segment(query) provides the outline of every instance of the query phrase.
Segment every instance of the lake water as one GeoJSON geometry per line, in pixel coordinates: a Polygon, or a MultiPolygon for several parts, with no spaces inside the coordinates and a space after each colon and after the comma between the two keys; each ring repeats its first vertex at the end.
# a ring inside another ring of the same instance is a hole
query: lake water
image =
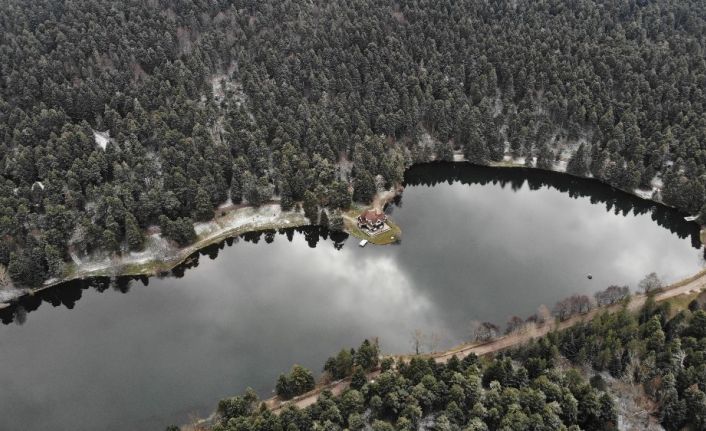
{"type": "Polygon", "coordinates": [[[416,167],[407,172],[404,196],[387,210],[403,230],[403,240],[396,246],[359,248],[355,238],[331,237],[318,229],[252,234],[212,247],[168,277],[132,280],[98,279],[54,288],[1,313],[0,340],[0,430],[125,430],[160,430],[170,423],[184,423],[191,416],[207,416],[221,397],[237,394],[250,386],[266,397],[279,374],[297,362],[319,372],[326,358],[343,347],[357,346],[364,338],[378,337],[385,352],[398,353],[412,351],[411,334],[417,328],[437,339],[439,349],[468,339],[473,320],[490,320],[502,325],[510,315],[529,316],[543,303],[551,307],[557,300],[574,293],[592,293],[611,284],[635,284],[648,272],[655,271],[669,282],[693,274],[704,265],[697,224],[684,222],[682,214],[591,181],[543,171],[485,168],[462,164],[431,164],[416,167]]]}

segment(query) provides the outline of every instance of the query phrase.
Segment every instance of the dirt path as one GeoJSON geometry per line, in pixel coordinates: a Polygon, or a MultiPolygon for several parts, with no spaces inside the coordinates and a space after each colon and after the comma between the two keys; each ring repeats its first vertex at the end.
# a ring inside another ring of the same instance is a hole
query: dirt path
{"type": "MultiPolygon", "coordinates": [[[[481,356],[501,351],[527,342],[533,339],[541,337],[553,331],[566,329],[579,323],[589,321],[599,314],[605,311],[613,312],[619,310],[623,305],[617,304],[612,306],[595,309],[583,315],[574,316],[562,322],[546,324],[542,326],[536,326],[525,331],[504,336],[488,342],[462,345],[443,352],[427,355],[439,363],[445,363],[455,355],[461,359],[472,353],[481,356]]],[[[339,395],[349,387],[351,379],[346,379],[327,385],[323,385],[308,393],[295,398],[289,401],[283,402],[276,397],[265,400],[266,406],[276,414],[284,407],[288,405],[294,405],[300,408],[304,408],[315,403],[320,393],[324,390],[329,390],[335,395],[339,395]]],[[[659,302],[681,295],[706,289],[706,270],[689,278],[673,284],[654,296],[655,300],[659,302]]],[[[638,311],[644,304],[647,297],[643,294],[634,294],[627,308],[632,311],[638,311]]],[[[415,355],[391,355],[396,359],[408,360],[415,355]]],[[[379,375],[379,371],[368,374],[368,381],[379,375]]]]}
{"type": "Polygon", "coordinates": [[[386,204],[392,201],[402,190],[401,185],[391,189],[376,193],[373,199],[371,207],[376,210],[382,212],[386,204]]]}
{"type": "MultiPolygon", "coordinates": [[[[486,343],[461,346],[442,353],[430,355],[438,362],[445,362],[455,355],[460,359],[472,353],[480,356],[500,351],[513,346],[518,345],[543,336],[553,331],[566,329],[579,323],[592,320],[597,315],[605,311],[613,312],[619,310],[622,306],[618,304],[608,307],[604,307],[595,309],[586,314],[574,316],[562,322],[536,326],[525,331],[500,337],[492,341],[486,343]]],[[[706,272],[701,272],[694,276],[676,283],[667,288],[662,292],[655,295],[655,300],[659,302],[681,295],[706,289],[706,272]]],[[[634,294],[628,306],[629,311],[638,311],[644,304],[647,297],[643,294],[634,294]]]]}
{"type": "MultiPolygon", "coordinates": [[[[301,409],[309,406],[313,404],[317,401],[319,394],[325,390],[329,390],[335,396],[341,395],[350,385],[350,377],[327,385],[321,385],[312,391],[284,402],[276,397],[274,397],[264,401],[267,407],[274,413],[279,413],[285,406],[294,405],[301,409]]],[[[381,373],[378,369],[366,375],[369,381],[375,378],[381,373]]]]}

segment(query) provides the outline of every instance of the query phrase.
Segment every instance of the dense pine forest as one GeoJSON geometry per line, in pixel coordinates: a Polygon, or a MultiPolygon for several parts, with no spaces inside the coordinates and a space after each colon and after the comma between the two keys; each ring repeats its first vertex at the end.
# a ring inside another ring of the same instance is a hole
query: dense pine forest
{"type": "Polygon", "coordinates": [[[402,181],[405,167],[417,162],[452,159],[455,150],[474,163],[487,164],[509,155],[541,168],[552,168],[560,154],[574,154],[566,169],[576,175],[593,176],[627,191],[662,181],[660,199],[690,214],[702,213],[706,188],[706,116],[704,112],[706,9],[701,1],[597,0],[498,1],[400,0],[305,1],[201,0],[189,1],[7,0],[0,3],[0,266],[18,285],[34,285],[64,274],[71,254],[123,253],[144,248],[144,230],[154,225],[178,244],[190,243],[195,237],[193,222],[211,220],[217,205],[228,202],[258,205],[276,198],[286,210],[303,200],[333,210],[369,200],[376,190],[402,181]]]}
{"type": "MultiPolygon", "coordinates": [[[[213,431],[300,430],[368,430],[379,431],[436,430],[440,431],[537,430],[588,430],[616,430],[617,416],[614,402],[609,393],[591,386],[577,370],[561,371],[542,368],[552,365],[557,356],[557,348],[549,343],[542,343],[543,351],[537,348],[530,368],[513,362],[509,356],[487,360],[471,355],[459,361],[455,356],[446,364],[438,364],[434,361],[415,356],[408,362],[385,359],[380,363],[360,363],[358,352],[352,349],[349,364],[351,384],[340,396],[333,396],[330,391],[324,391],[313,405],[302,409],[287,405],[278,415],[262,408],[254,392],[248,391],[245,395],[224,399],[219,403],[217,423],[213,431]],[[366,378],[366,369],[379,366],[381,373],[369,382],[366,378]]],[[[307,374],[299,367],[294,367],[297,376],[307,374]]],[[[337,364],[344,364],[339,353],[337,364]]]]}
{"type": "MultiPolygon", "coordinates": [[[[459,361],[455,356],[445,364],[415,356],[409,361],[395,362],[388,357],[378,364],[369,353],[374,346],[366,340],[359,349],[343,350],[325,363],[324,372],[327,379],[351,378],[351,385],[339,397],[324,391],[314,405],[301,409],[287,405],[278,415],[262,408],[254,392],[222,400],[219,405],[214,431],[296,430],[359,430],[390,431],[397,430],[480,431],[607,430],[618,429],[619,409],[611,385],[617,382],[638,385],[654,404],[654,414],[666,430],[706,430],[706,315],[701,301],[694,299],[685,310],[673,310],[669,303],[656,304],[651,296],[637,314],[624,307],[615,313],[603,313],[591,321],[560,332],[554,332],[527,345],[490,357],[479,358],[472,354],[459,361]],[[365,376],[369,370],[380,368],[381,374],[368,380],[365,376]]],[[[285,399],[313,388],[314,379],[309,371],[295,365],[290,376],[281,376],[277,386],[279,396],[285,399]],[[282,380],[298,382],[285,397],[280,390],[282,380]]],[[[644,429],[627,423],[621,429],[644,429]]]]}

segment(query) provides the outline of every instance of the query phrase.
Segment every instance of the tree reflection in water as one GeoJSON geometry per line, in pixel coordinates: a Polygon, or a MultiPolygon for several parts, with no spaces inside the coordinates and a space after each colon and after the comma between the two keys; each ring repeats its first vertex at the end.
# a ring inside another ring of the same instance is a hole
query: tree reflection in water
{"type": "MultiPolygon", "coordinates": [[[[496,168],[472,165],[464,163],[431,163],[413,166],[405,174],[406,186],[432,186],[442,183],[453,184],[459,182],[466,185],[498,185],[503,188],[508,187],[515,191],[519,190],[526,184],[532,191],[547,187],[563,192],[575,199],[588,197],[593,205],[603,205],[607,212],[622,216],[648,214],[657,224],[684,239],[690,239],[693,248],[701,248],[700,237],[700,228],[697,223],[684,221],[685,214],[663,205],[641,198],[606,185],[596,180],[575,177],[560,173],[524,168],[496,168]]],[[[0,311],[0,319],[3,324],[17,323],[22,324],[30,312],[37,310],[44,301],[55,307],[63,306],[71,310],[85,289],[93,289],[100,292],[110,289],[128,294],[132,283],[140,282],[146,287],[149,283],[149,276],[133,277],[99,277],[68,282],[42,291],[35,295],[24,297],[11,306],[0,311]]],[[[314,248],[324,243],[331,244],[336,250],[341,250],[349,236],[345,233],[331,232],[322,227],[309,227],[249,232],[201,249],[172,270],[156,276],[162,278],[169,277],[182,278],[188,270],[198,267],[201,256],[207,256],[212,260],[217,258],[221,250],[241,242],[252,244],[271,244],[280,237],[292,242],[295,235],[303,235],[309,247],[314,248]]],[[[402,207],[402,196],[398,196],[388,208],[387,212],[393,213],[395,208],[402,207]]]]}

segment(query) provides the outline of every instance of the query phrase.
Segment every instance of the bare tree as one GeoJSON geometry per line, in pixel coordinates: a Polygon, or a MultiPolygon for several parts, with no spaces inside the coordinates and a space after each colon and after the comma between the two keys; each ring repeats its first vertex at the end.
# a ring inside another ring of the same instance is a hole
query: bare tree
{"type": "Polygon", "coordinates": [[[426,339],[426,336],[421,329],[415,329],[411,335],[411,339],[415,354],[419,355],[421,352],[426,339]]]}
{"type": "Polygon", "coordinates": [[[474,330],[474,340],[479,341],[485,342],[497,337],[500,331],[499,327],[494,324],[490,322],[484,322],[477,324],[474,330]]]}
{"type": "Polygon", "coordinates": [[[575,314],[583,314],[587,313],[592,309],[594,305],[591,299],[586,295],[581,295],[577,294],[563,299],[556,303],[552,313],[562,321],[575,314]]]}
{"type": "Polygon", "coordinates": [[[556,303],[553,309],[553,313],[558,319],[563,321],[571,315],[571,302],[569,298],[566,298],[561,300],[556,303]]]}
{"type": "Polygon", "coordinates": [[[571,297],[572,305],[572,309],[574,313],[578,313],[583,314],[587,313],[593,309],[593,303],[591,300],[591,298],[586,295],[574,295],[571,297]]]}
{"type": "Polygon", "coordinates": [[[538,309],[536,315],[536,322],[541,325],[545,324],[547,322],[552,318],[552,314],[548,307],[543,304],[538,307],[538,309]]]}
{"type": "Polygon", "coordinates": [[[663,283],[659,276],[654,272],[652,272],[644,277],[638,284],[639,289],[645,293],[649,293],[655,290],[663,288],[663,283]]]}
{"type": "Polygon", "coordinates": [[[434,352],[438,350],[440,343],[441,345],[442,336],[439,334],[432,332],[427,339],[427,343],[428,351],[430,352],[434,352]]]}
{"type": "Polygon", "coordinates": [[[630,295],[629,286],[622,286],[612,285],[602,291],[597,292],[594,296],[597,304],[600,306],[612,305],[619,302],[630,295]]]}
{"type": "Polygon", "coordinates": [[[506,334],[510,334],[511,333],[520,331],[524,326],[525,325],[525,321],[521,318],[517,316],[511,316],[508,320],[506,330],[506,334]]]}

